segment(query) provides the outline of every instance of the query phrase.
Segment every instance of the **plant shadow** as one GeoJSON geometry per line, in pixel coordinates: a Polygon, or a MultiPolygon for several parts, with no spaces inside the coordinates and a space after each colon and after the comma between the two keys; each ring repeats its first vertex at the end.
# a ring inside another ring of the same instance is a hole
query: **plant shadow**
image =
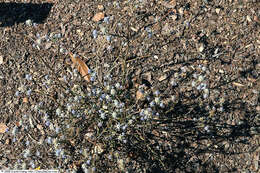
{"type": "MultiPolygon", "coordinates": [[[[173,111],[167,113],[167,118],[163,120],[158,120],[156,126],[153,130],[158,132],[158,134],[152,132],[144,134],[143,138],[150,142],[139,141],[138,144],[130,144],[131,151],[135,151],[138,156],[136,159],[140,164],[149,168],[147,172],[222,172],[223,168],[215,163],[212,158],[214,155],[219,154],[227,156],[232,156],[241,154],[254,152],[259,146],[254,146],[248,151],[237,150],[235,149],[242,145],[250,145],[249,141],[255,134],[259,133],[259,130],[255,130],[258,132],[252,132],[251,128],[259,128],[259,124],[257,124],[254,118],[258,114],[254,111],[250,111],[240,101],[225,103],[229,108],[226,110],[231,112],[241,108],[246,111],[245,119],[237,124],[229,124],[219,119],[220,114],[216,113],[214,118],[209,118],[209,114],[205,107],[198,105],[187,105],[183,103],[178,103],[173,111]],[[160,149],[156,147],[160,145],[160,149]],[[207,154],[208,158],[204,158],[207,154]],[[153,151],[152,153],[147,151],[153,151]]],[[[236,168],[229,167],[225,169],[225,171],[232,172],[238,172],[236,168]]]]}
{"type": "Polygon", "coordinates": [[[0,3],[0,23],[1,21],[0,27],[9,27],[14,25],[15,24],[23,23],[27,20],[30,19],[34,22],[39,24],[44,22],[44,21],[47,17],[53,5],[52,3],[32,4],[34,3],[18,3],[10,2],[8,3],[0,3]]]}
{"type": "MultiPolygon", "coordinates": [[[[138,156],[137,160],[143,167],[150,168],[145,172],[235,172],[239,172],[238,167],[229,167],[224,163],[220,164],[213,159],[217,155],[221,155],[218,160],[222,157],[234,158],[238,155],[255,152],[259,146],[250,142],[255,136],[260,133],[260,128],[258,112],[255,110],[255,106],[249,104],[237,97],[225,101],[222,106],[223,110],[219,112],[220,105],[216,105],[211,102],[202,104],[196,101],[190,103],[182,102],[182,100],[196,100],[203,96],[199,93],[195,95],[192,91],[190,96],[180,95],[179,102],[175,105],[172,111],[172,105],[165,108],[164,112],[165,118],[156,121],[153,129],[156,133],[150,132],[143,133],[143,138],[149,142],[140,141],[136,144],[129,144],[130,150],[136,152],[138,156]],[[229,115],[236,114],[244,114],[239,121],[231,121],[229,115]],[[217,111],[213,111],[208,109],[208,107],[215,107],[217,111]],[[240,147],[246,147],[251,149],[244,150],[240,147]],[[150,153],[152,147],[153,154],[150,153]]],[[[193,59],[174,62],[170,66],[181,64],[188,65],[198,60],[219,61],[223,64],[230,64],[231,62],[226,60],[220,56],[216,56],[214,52],[216,46],[210,46],[206,52],[208,58],[198,57],[193,59]]],[[[257,79],[257,75],[253,73],[256,69],[257,60],[251,60],[251,68],[240,72],[240,76],[230,81],[223,80],[209,89],[217,89],[229,84],[249,75],[257,79]]],[[[193,75],[189,74],[179,82],[187,80],[193,75]]],[[[231,93],[236,88],[228,88],[227,93],[231,93]]],[[[171,70],[170,76],[177,71],[171,70]]],[[[221,45],[216,45],[221,49],[221,45]]],[[[222,50],[225,53],[229,51],[222,50]]],[[[234,54],[237,52],[234,49],[234,54]]],[[[159,66],[157,70],[162,67],[159,66]]]]}

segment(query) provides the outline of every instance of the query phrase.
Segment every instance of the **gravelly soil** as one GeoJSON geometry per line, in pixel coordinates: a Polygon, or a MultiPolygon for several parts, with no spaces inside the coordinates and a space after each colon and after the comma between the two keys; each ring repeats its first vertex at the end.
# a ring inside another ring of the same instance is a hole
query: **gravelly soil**
{"type": "MultiPolygon", "coordinates": [[[[30,159],[34,160],[34,166],[44,168],[56,168],[61,165],[62,160],[57,161],[54,155],[48,155],[52,150],[50,146],[44,142],[34,147],[33,151],[39,150],[42,154],[40,157],[34,154],[29,158],[23,158],[23,152],[37,141],[44,140],[51,133],[41,121],[42,115],[33,110],[36,105],[42,104],[50,112],[56,109],[57,105],[67,103],[56,103],[55,98],[62,90],[54,84],[47,88],[48,80],[57,81],[67,73],[70,68],[70,61],[65,49],[82,56],[90,68],[98,72],[99,78],[111,70],[114,80],[128,80],[138,84],[145,84],[160,90],[165,101],[174,100],[176,104],[175,108],[166,111],[168,116],[172,118],[169,129],[159,133],[161,138],[167,138],[168,152],[164,151],[165,167],[160,167],[140,156],[129,163],[125,171],[146,172],[259,172],[260,143],[259,134],[259,120],[260,116],[259,93],[260,86],[259,77],[260,65],[259,61],[260,49],[260,3],[256,0],[241,1],[237,0],[221,1],[146,1],[104,1],[62,0],[36,1],[32,0],[31,3],[39,3],[47,2],[53,4],[48,16],[44,22],[36,25],[27,25],[24,21],[0,28],[1,45],[0,58],[0,89],[0,122],[7,125],[9,131],[0,135],[0,169],[14,169],[16,165],[21,165],[26,161],[26,169],[33,168],[30,159]],[[109,21],[102,20],[97,22],[92,20],[93,16],[100,11],[109,17],[109,21]],[[32,117],[32,124],[28,121],[22,125],[18,123],[25,115],[32,117]],[[19,127],[15,140],[12,131],[15,126],[19,127]],[[93,30],[98,30],[98,38],[93,38],[93,30]],[[111,36],[111,41],[107,40],[107,36],[111,36]],[[25,143],[30,140],[30,144],[25,143]]],[[[64,164],[64,169],[71,167],[71,162],[64,164]]],[[[1,22],[8,21],[7,17],[1,17],[1,22]]],[[[14,1],[20,3],[24,1],[14,1]]]]}

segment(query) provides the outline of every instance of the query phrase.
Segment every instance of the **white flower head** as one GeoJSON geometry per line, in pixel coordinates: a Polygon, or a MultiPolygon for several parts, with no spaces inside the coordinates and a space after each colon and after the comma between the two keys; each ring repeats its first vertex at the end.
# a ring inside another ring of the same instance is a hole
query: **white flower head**
{"type": "Polygon", "coordinates": [[[160,98],[158,97],[157,96],[154,100],[156,104],[159,104],[160,102],[160,98]]]}
{"type": "Polygon", "coordinates": [[[113,118],[117,118],[117,113],[115,112],[113,112],[112,115],[113,118]]]}
{"type": "Polygon", "coordinates": [[[121,89],[121,87],[120,83],[116,83],[115,86],[115,87],[119,89],[120,87],[121,89]]]}
{"type": "Polygon", "coordinates": [[[116,126],[116,129],[119,131],[121,127],[121,126],[119,122],[116,126]]]}
{"type": "Polygon", "coordinates": [[[113,97],[116,93],[116,90],[112,88],[110,92],[112,96],[113,94],[113,97]]]}
{"type": "Polygon", "coordinates": [[[114,100],[114,105],[117,107],[121,106],[119,105],[119,101],[118,100],[114,100]]]}

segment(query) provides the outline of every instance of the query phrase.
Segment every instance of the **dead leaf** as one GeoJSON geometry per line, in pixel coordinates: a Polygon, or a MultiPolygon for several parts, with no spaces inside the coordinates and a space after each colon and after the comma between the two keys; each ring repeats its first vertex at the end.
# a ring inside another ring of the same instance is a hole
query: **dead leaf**
{"type": "Polygon", "coordinates": [[[143,99],[144,98],[144,94],[139,90],[137,90],[136,95],[136,99],[139,100],[143,99]]]}
{"type": "Polygon", "coordinates": [[[40,130],[44,129],[43,128],[43,126],[39,124],[38,123],[36,127],[40,130]]]}
{"type": "Polygon", "coordinates": [[[169,8],[175,8],[176,4],[176,0],[171,0],[173,1],[167,2],[162,1],[161,3],[164,7],[169,8]]]}
{"type": "Polygon", "coordinates": [[[83,37],[84,33],[79,29],[76,30],[76,31],[79,36],[82,37],[83,37]]]}
{"type": "Polygon", "coordinates": [[[245,85],[235,82],[233,82],[233,85],[240,87],[243,87],[245,85]]]}
{"type": "Polygon", "coordinates": [[[158,137],[161,135],[155,130],[154,131],[153,129],[152,134],[158,137]]]}
{"type": "Polygon", "coordinates": [[[100,20],[104,19],[104,13],[102,12],[98,12],[100,13],[96,13],[93,18],[92,20],[96,22],[100,21],[100,20]]]}
{"type": "Polygon", "coordinates": [[[23,103],[28,103],[28,98],[26,97],[23,98],[23,103]]]}
{"type": "Polygon", "coordinates": [[[4,123],[0,123],[0,133],[5,133],[8,128],[4,123]]]}
{"type": "Polygon", "coordinates": [[[51,41],[50,43],[49,41],[47,44],[46,42],[45,49],[49,49],[52,45],[51,41]]]}
{"type": "Polygon", "coordinates": [[[70,51],[69,54],[73,63],[73,65],[75,65],[80,73],[87,82],[90,82],[90,75],[88,73],[89,69],[87,65],[78,57],[74,57],[74,56],[70,51]]]}
{"type": "Polygon", "coordinates": [[[21,125],[19,121],[15,122],[16,126],[19,127],[21,125]]]}
{"type": "Polygon", "coordinates": [[[104,6],[103,5],[99,5],[97,6],[99,10],[103,11],[104,10],[104,6]]]}
{"type": "Polygon", "coordinates": [[[101,144],[96,144],[94,148],[94,153],[95,153],[99,154],[103,152],[104,150],[101,144]]]}
{"type": "Polygon", "coordinates": [[[10,144],[10,139],[6,139],[5,144],[8,145],[10,144]]]}
{"type": "Polygon", "coordinates": [[[167,77],[167,75],[165,74],[163,75],[157,80],[161,81],[165,80],[167,77]]]}
{"type": "Polygon", "coordinates": [[[152,73],[150,72],[148,72],[144,74],[149,82],[152,83],[152,73]]]}

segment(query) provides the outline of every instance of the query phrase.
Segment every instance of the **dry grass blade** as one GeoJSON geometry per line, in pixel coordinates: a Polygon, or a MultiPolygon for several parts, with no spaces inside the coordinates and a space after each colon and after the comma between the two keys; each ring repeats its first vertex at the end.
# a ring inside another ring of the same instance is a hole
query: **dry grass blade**
{"type": "Polygon", "coordinates": [[[87,65],[78,57],[74,57],[74,56],[70,51],[69,54],[73,63],[77,68],[80,73],[87,82],[90,82],[90,75],[88,73],[89,69],[87,65]]]}
{"type": "Polygon", "coordinates": [[[235,82],[233,82],[233,85],[240,87],[243,87],[245,85],[235,82]]]}

